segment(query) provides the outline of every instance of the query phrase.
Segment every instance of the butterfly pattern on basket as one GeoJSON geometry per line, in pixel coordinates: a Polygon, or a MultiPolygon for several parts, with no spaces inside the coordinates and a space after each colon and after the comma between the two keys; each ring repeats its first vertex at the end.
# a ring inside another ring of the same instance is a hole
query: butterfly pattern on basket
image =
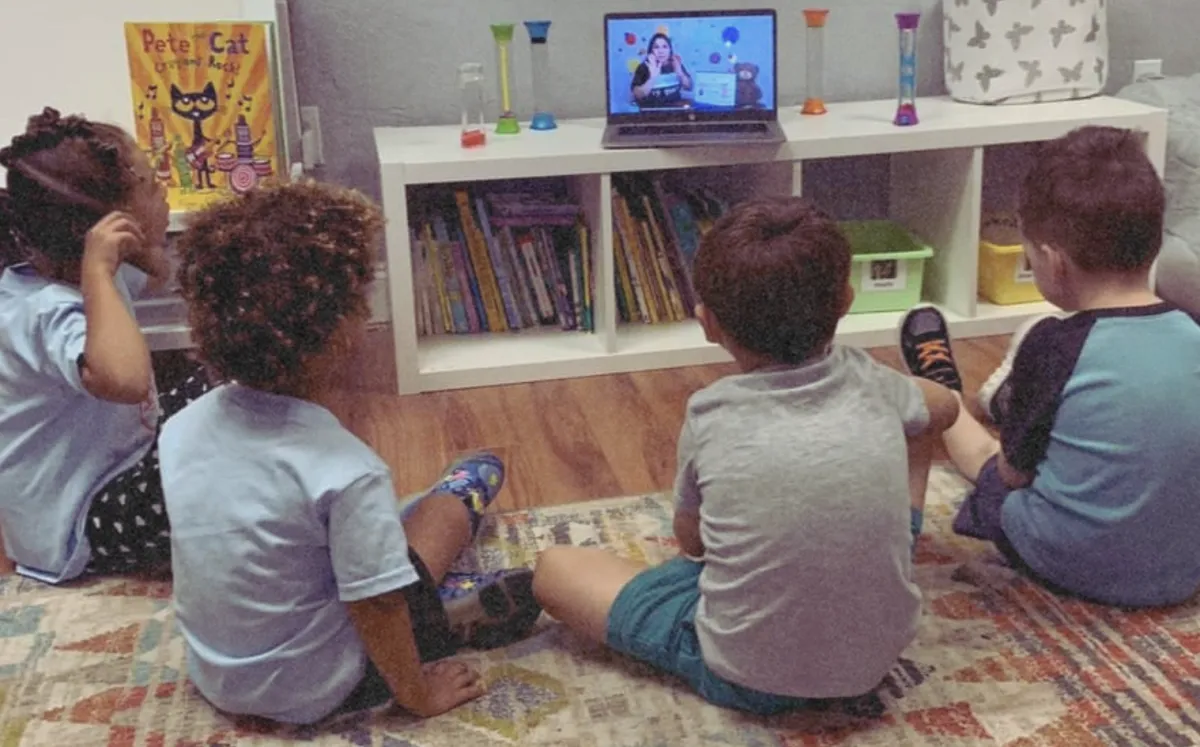
{"type": "Polygon", "coordinates": [[[943,0],[943,26],[945,45],[943,65],[946,86],[953,98],[973,103],[996,104],[1017,104],[1080,98],[1099,94],[1106,84],[1108,72],[1107,0],[943,0]]]}

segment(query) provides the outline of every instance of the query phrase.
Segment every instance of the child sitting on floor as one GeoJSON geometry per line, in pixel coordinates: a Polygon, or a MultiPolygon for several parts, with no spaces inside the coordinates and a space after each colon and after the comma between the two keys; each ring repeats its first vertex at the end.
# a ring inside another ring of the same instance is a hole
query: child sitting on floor
{"type": "Polygon", "coordinates": [[[175,608],[187,647],[189,675],[201,693],[220,710],[294,723],[312,723],[335,712],[395,702],[419,716],[437,715],[483,693],[479,675],[464,663],[442,659],[461,646],[492,647],[527,634],[539,615],[528,570],[459,580],[464,595],[444,605],[437,589],[454,560],[475,535],[483,512],[503,486],[503,464],[493,455],[481,454],[456,462],[422,498],[399,508],[389,469],[374,451],[348,431],[322,403],[334,377],[364,333],[369,314],[368,289],[373,279],[373,246],[381,236],[382,218],[377,207],[353,191],[308,182],[261,189],[201,211],[178,241],[181,286],[199,356],[229,382],[194,402],[164,428],[160,446],[164,491],[172,528],[175,608]]]}
{"type": "Polygon", "coordinates": [[[0,152],[0,165],[6,169],[7,189],[0,189],[0,243],[8,265],[0,276],[0,522],[5,550],[22,574],[51,583],[65,582],[84,573],[153,572],[169,567],[169,525],[163,509],[155,443],[160,424],[208,388],[203,374],[197,369],[181,383],[156,390],[149,349],[134,316],[132,302],[148,285],[164,282],[170,273],[163,252],[169,216],[165,193],[147,159],[130,136],[117,127],[46,109],[0,152]]]}
{"type": "Polygon", "coordinates": [[[832,220],[796,197],[745,202],[720,219],[703,239],[695,261],[694,283],[701,303],[695,311],[708,339],[730,351],[740,370],[691,396],[679,441],[674,525],[682,556],[648,569],[600,549],[555,547],[545,550],[535,568],[534,591],[548,613],[582,634],[680,677],[711,703],[761,714],[796,708],[810,699],[855,696],[874,689],[914,637],[921,607],[920,593],[912,578],[911,549],[919,524],[934,442],[956,418],[958,403],[947,389],[891,371],[860,350],[831,344],[839,321],[852,304],[850,245],[832,220]]]}
{"type": "MultiPolygon", "coordinates": [[[[1052,588],[1103,603],[1133,607],[1167,605],[1185,601],[1200,589],[1200,506],[1197,502],[1200,480],[1200,323],[1157,297],[1150,286],[1150,271],[1163,239],[1164,189],[1137,133],[1094,125],[1045,144],[1025,181],[1019,209],[1028,260],[1044,297],[1073,315],[1043,318],[1014,336],[1010,350],[982,404],[1002,429],[999,441],[964,410],[943,441],[957,468],[976,484],[955,519],[956,532],[994,542],[1012,564],[1052,588]]],[[[911,371],[961,392],[962,385],[950,351],[949,329],[937,309],[921,306],[905,316],[901,333],[902,352],[911,371]]]]}

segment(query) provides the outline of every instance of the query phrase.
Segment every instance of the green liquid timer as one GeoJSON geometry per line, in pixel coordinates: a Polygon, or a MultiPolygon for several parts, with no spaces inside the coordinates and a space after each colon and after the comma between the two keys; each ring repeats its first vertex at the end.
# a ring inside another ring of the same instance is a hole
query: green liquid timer
{"type": "Polygon", "coordinates": [[[511,47],[513,39],[514,24],[492,24],[490,28],[497,47],[498,79],[501,109],[495,132],[499,134],[517,134],[521,129],[513,107],[513,86],[511,66],[511,47]]]}

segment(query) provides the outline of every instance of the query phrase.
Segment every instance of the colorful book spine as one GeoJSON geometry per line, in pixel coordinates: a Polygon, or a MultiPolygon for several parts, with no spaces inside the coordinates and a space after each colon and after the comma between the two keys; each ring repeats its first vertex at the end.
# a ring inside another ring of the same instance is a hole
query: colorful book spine
{"type": "Polygon", "coordinates": [[[498,285],[487,248],[480,229],[476,226],[470,205],[469,196],[465,189],[455,190],[454,197],[459,213],[464,243],[470,256],[486,317],[488,330],[494,332],[503,332],[508,330],[498,285]]]}

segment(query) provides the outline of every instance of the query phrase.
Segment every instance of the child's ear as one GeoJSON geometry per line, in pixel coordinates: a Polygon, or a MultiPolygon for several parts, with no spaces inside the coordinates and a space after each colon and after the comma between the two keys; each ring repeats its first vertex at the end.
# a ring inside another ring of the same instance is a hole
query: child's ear
{"type": "Polygon", "coordinates": [[[710,310],[702,304],[698,304],[695,309],[695,314],[704,332],[706,341],[719,345],[723,345],[723,337],[720,328],[710,310]]]}
{"type": "Polygon", "coordinates": [[[847,315],[856,297],[854,289],[852,285],[848,283],[844,286],[843,297],[840,305],[839,314],[839,318],[847,315]]]}

